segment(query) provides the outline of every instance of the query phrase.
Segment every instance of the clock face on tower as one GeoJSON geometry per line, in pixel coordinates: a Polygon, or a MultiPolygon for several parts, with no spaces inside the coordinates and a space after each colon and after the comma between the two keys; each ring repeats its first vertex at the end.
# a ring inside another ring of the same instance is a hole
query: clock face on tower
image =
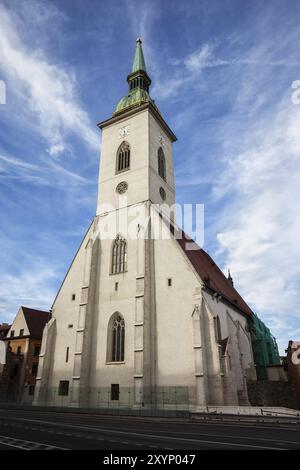
{"type": "Polygon", "coordinates": [[[130,126],[128,125],[126,126],[125,126],[119,129],[119,138],[121,138],[125,137],[129,135],[129,130],[130,126]]]}

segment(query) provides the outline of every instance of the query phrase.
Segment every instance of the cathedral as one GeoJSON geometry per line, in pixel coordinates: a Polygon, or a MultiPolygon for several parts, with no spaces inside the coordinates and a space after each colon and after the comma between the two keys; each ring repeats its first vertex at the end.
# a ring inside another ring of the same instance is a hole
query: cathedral
{"type": "Polygon", "coordinates": [[[196,245],[176,224],[174,208],[175,201],[174,170],[172,151],[176,137],[164,119],[149,93],[151,80],[147,72],[142,47],[142,41],[138,37],[131,73],[127,76],[128,94],[121,99],[110,118],[98,124],[102,132],[101,155],[97,211],[66,274],[52,306],[51,317],[44,330],[34,397],[34,404],[141,409],[187,409],[197,411],[207,406],[248,405],[247,380],[257,380],[251,340],[250,325],[253,312],[235,289],[231,277],[227,278],[207,253],[196,245]]]}

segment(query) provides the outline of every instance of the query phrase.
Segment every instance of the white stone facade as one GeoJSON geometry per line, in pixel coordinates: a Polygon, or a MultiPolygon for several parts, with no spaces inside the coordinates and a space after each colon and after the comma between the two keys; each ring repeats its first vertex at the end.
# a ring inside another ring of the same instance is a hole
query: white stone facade
{"type": "Polygon", "coordinates": [[[165,190],[166,198],[165,203],[172,207],[175,201],[172,146],[174,139],[160,118],[148,104],[107,122],[102,127],[102,143],[97,213],[82,242],[53,304],[51,321],[45,327],[35,394],[35,404],[66,404],[70,406],[170,408],[187,408],[191,410],[210,405],[247,405],[246,377],[253,377],[253,357],[246,315],[218,295],[209,291],[177,241],[171,236],[167,239],[150,239],[155,226],[166,225],[154,206],[163,202],[160,193],[161,186],[165,190]],[[123,273],[111,274],[112,242],[121,231],[114,223],[116,213],[131,225],[132,234],[127,239],[127,269],[123,273]],[[109,322],[114,312],[119,312],[125,320],[125,338],[124,361],[109,361],[109,322]],[[119,146],[124,140],[130,144],[130,169],[116,174],[116,156],[119,146]],[[158,175],[157,154],[159,147],[163,148],[166,161],[166,182],[158,175]],[[225,349],[216,336],[216,316],[220,321],[222,340],[228,338],[225,349]],[[117,184],[125,181],[129,187],[121,197],[116,191],[117,184]],[[112,385],[119,385],[119,401],[112,398],[112,385]],[[136,212],[149,216],[150,223],[146,225],[143,218],[136,222],[136,212]],[[59,383],[68,382],[68,393],[61,394],[59,383]],[[109,228],[110,237],[105,236],[109,228]]]}

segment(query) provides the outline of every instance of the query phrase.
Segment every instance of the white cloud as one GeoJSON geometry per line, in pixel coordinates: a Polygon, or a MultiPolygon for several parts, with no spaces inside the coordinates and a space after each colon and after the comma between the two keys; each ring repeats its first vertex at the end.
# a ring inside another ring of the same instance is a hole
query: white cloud
{"type": "Polygon", "coordinates": [[[61,144],[55,144],[57,145],[52,145],[47,151],[50,155],[55,157],[62,153],[65,149],[65,146],[61,144]]]}
{"type": "Polygon", "coordinates": [[[227,154],[222,163],[222,175],[214,185],[214,197],[221,199],[225,196],[222,218],[220,222],[218,239],[222,253],[225,257],[225,264],[230,267],[239,288],[247,301],[252,304],[260,315],[270,323],[276,336],[281,338],[282,350],[287,344],[287,334],[297,336],[289,339],[297,339],[300,334],[299,292],[300,268],[298,261],[300,257],[300,221],[298,217],[300,210],[299,190],[300,186],[300,134],[300,107],[292,104],[288,94],[284,98],[262,115],[248,122],[242,134],[235,139],[237,123],[244,111],[244,103],[252,98],[255,108],[255,97],[250,94],[246,101],[239,97],[236,112],[223,129],[224,149],[227,154]]]}
{"type": "Polygon", "coordinates": [[[98,150],[99,143],[97,134],[92,128],[88,115],[79,102],[77,96],[77,86],[75,74],[54,64],[50,61],[42,50],[32,49],[28,43],[28,38],[24,40],[25,35],[20,27],[21,22],[20,17],[16,19],[4,6],[0,6],[0,64],[2,71],[5,75],[10,93],[14,92],[15,96],[22,97],[23,103],[30,111],[33,118],[37,120],[40,132],[50,142],[50,152],[59,153],[64,145],[64,141],[67,133],[75,133],[93,150],[98,150]]]}
{"type": "Polygon", "coordinates": [[[216,67],[228,64],[229,62],[216,58],[215,53],[216,46],[211,43],[203,43],[197,50],[190,53],[187,57],[182,60],[173,61],[173,65],[175,66],[172,78],[167,77],[167,85],[165,79],[157,81],[153,89],[153,95],[165,99],[175,94],[182,87],[190,84],[195,81],[196,78],[199,77],[204,69],[210,67],[216,67]]]}
{"type": "Polygon", "coordinates": [[[209,67],[217,66],[226,64],[227,62],[219,59],[215,59],[214,55],[215,49],[215,45],[208,43],[204,43],[200,48],[189,55],[183,62],[186,68],[192,73],[197,72],[197,73],[201,72],[204,68],[209,67]]]}
{"type": "MultiPolygon", "coordinates": [[[[204,69],[222,66],[222,88],[225,99],[220,95],[205,102],[209,116],[210,105],[222,109],[225,102],[226,115],[220,115],[215,123],[213,145],[215,155],[208,169],[202,164],[199,177],[199,159],[195,162],[193,154],[197,156],[197,147],[192,147],[193,153],[185,160],[178,186],[184,186],[187,174],[191,175],[191,185],[204,185],[201,175],[212,188],[212,198],[206,197],[216,210],[215,215],[210,214],[210,237],[213,229],[218,235],[219,249],[215,255],[223,260],[224,272],[230,267],[237,289],[271,329],[277,338],[282,352],[287,345],[287,340],[300,338],[300,294],[299,290],[300,276],[300,221],[298,217],[300,210],[299,190],[300,186],[300,106],[292,105],[291,96],[293,91],[290,87],[293,81],[299,78],[297,63],[293,58],[294,46],[298,39],[293,31],[289,37],[280,36],[280,51],[274,49],[273,41],[268,38],[258,36],[253,28],[250,33],[258,40],[246,49],[231,48],[232,58],[227,58],[226,53],[221,54],[214,44],[206,43],[182,60],[173,63],[174,73],[167,87],[164,79],[160,81],[155,91],[162,98],[168,98],[181,90],[181,96],[187,96],[184,87],[189,84],[189,97],[196,93],[193,87],[197,82],[199,100],[204,99],[199,90],[209,93],[215,83],[210,73],[211,83],[207,83],[204,69]],[[199,83],[205,83],[202,90],[198,87],[199,83]],[[195,173],[188,171],[195,166],[195,173]]],[[[193,117],[184,109],[184,122],[190,123],[189,132],[193,132],[193,117]]]]}
{"type": "MultiPolygon", "coordinates": [[[[198,84],[200,78],[204,70],[224,66],[248,66],[289,67],[299,67],[300,63],[294,60],[290,60],[287,58],[283,60],[276,60],[264,57],[265,52],[264,47],[254,49],[247,52],[244,58],[240,53],[235,57],[223,58],[217,57],[220,54],[218,44],[213,42],[207,42],[202,44],[199,48],[189,54],[181,60],[176,60],[170,61],[173,66],[173,75],[165,80],[165,76],[158,80],[153,88],[153,94],[162,99],[166,99],[175,94],[183,87],[198,84]]],[[[251,87],[251,82],[247,84],[251,87]]]]}
{"type": "Polygon", "coordinates": [[[49,162],[49,166],[50,170],[53,170],[55,174],[64,180],[67,179],[75,181],[77,183],[85,184],[89,184],[90,180],[80,175],[79,175],[72,171],[68,170],[60,165],[60,164],[52,162],[49,162]]]}
{"type": "Polygon", "coordinates": [[[33,308],[49,310],[53,301],[55,294],[55,290],[50,286],[57,277],[57,271],[43,261],[35,259],[34,263],[21,271],[18,275],[0,273],[0,323],[4,321],[11,322],[14,318],[17,312],[18,307],[22,305],[33,308]]]}
{"type": "Polygon", "coordinates": [[[2,155],[0,153],[0,179],[3,178],[7,181],[9,179],[13,179],[21,181],[29,181],[35,184],[44,185],[59,186],[66,189],[66,183],[68,184],[67,188],[70,188],[70,184],[83,185],[91,183],[88,179],[69,170],[68,170],[58,163],[51,161],[45,161],[43,165],[41,166],[37,164],[32,164],[15,157],[2,155]]]}

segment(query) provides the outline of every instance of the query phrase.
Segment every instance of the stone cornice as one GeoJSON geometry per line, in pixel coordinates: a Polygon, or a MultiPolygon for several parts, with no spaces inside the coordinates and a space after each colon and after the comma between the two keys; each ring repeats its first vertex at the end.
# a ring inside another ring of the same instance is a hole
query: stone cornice
{"type": "Polygon", "coordinates": [[[168,125],[157,110],[153,107],[151,103],[146,103],[144,104],[132,107],[132,108],[125,111],[108,119],[97,124],[97,126],[101,129],[125,119],[146,109],[150,109],[149,110],[151,114],[159,123],[170,138],[174,143],[177,139],[177,138],[168,125]]]}

